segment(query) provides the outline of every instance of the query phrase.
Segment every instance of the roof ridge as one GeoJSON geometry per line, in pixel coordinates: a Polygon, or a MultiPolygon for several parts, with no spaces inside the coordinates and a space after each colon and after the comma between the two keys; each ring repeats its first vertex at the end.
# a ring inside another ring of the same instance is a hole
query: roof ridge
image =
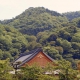
{"type": "Polygon", "coordinates": [[[31,54],[35,52],[35,50],[41,50],[41,48],[36,48],[38,49],[35,49],[31,51],[24,53],[20,54],[20,56],[18,57],[20,57],[31,54]]]}
{"type": "Polygon", "coordinates": [[[43,54],[47,56],[49,59],[53,61],[55,59],[52,58],[47,54],[43,52],[43,54]]]}
{"type": "MultiPolygon", "coordinates": [[[[31,57],[33,54],[37,52],[37,50],[33,53],[32,54],[32,55],[27,58],[27,59],[31,57]]],[[[25,60],[24,59],[24,61],[25,61],[25,60]]]]}
{"type": "Polygon", "coordinates": [[[22,65],[27,61],[28,61],[34,57],[40,50],[43,50],[39,48],[38,48],[31,54],[33,55],[31,55],[26,59],[23,61],[22,62],[18,67],[22,65]]]}
{"type": "Polygon", "coordinates": [[[18,58],[16,58],[13,62],[13,63],[21,57],[26,56],[24,55],[29,55],[29,52],[30,53],[32,52],[35,53],[33,52],[39,48],[35,49],[31,51],[27,52],[28,54],[25,53],[26,54],[22,53],[24,54],[21,53],[18,58]]]}

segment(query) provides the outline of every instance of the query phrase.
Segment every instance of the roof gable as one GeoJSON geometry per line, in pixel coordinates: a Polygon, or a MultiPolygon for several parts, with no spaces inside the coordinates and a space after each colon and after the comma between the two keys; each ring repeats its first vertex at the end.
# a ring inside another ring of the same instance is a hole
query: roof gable
{"type": "Polygon", "coordinates": [[[36,48],[38,49],[35,49],[27,53],[24,53],[20,54],[19,58],[18,58],[14,61],[14,65],[16,62],[20,62],[22,63],[16,66],[19,67],[21,66],[32,59],[34,57],[41,51],[44,55],[52,61],[54,60],[45,53],[43,51],[41,48],[36,48]]]}

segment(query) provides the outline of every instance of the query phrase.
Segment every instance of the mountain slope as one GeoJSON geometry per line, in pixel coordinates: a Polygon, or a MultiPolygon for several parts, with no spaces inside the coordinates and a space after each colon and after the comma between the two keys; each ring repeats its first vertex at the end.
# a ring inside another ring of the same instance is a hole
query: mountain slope
{"type": "Polygon", "coordinates": [[[24,34],[30,34],[31,36],[31,34],[35,35],[39,32],[46,31],[44,30],[49,30],[56,27],[59,27],[62,23],[67,22],[68,22],[67,18],[62,16],[62,15],[54,11],[51,11],[42,7],[39,7],[33,8],[32,7],[26,10],[21,14],[16,17],[16,18],[6,21],[2,22],[5,24],[12,25],[16,28],[19,29],[20,32],[24,34]]]}
{"type": "Polygon", "coordinates": [[[75,11],[77,12],[71,12],[63,13],[64,17],[65,15],[71,22],[72,19],[80,17],[80,11],[75,11]]]}
{"type": "Polygon", "coordinates": [[[63,58],[68,60],[74,63],[74,59],[80,59],[80,18],[76,18],[71,21],[70,21],[64,16],[54,11],[51,11],[42,7],[39,7],[35,8],[30,8],[26,10],[21,14],[15,17],[14,19],[2,21],[0,23],[5,25],[1,26],[3,25],[0,25],[0,30],[1,36],[0,40],[1,40],[0,44],[1,48],[0,46],[1,51],[3,58],[7,56],[8,58],[11,55],[14,57],[16,57],[19,53],[24,52],[28,52],[26,51],[32,50],[38,47],[42,47],[44,51],[45,52],[53,58],[56,59],[61,59],[63,58]],[[13,25],[13,29],[8,29],[11,28],[12,28],[13,25]],[[7,25],[9,27],[6,27],[7,25]],[[4,28],[5,26],[5,29],[2,28],[4,28]],[[5,52],[6,54],[3,53],[5,52]],[[12,31],[13,30],[15,31],[12,31]],[[10,55],[9,54],[10,52],[10,55]]]}
{"type": "Polygon", "coordinates": [[[18,54],[19,56],[19,53],[25,51],[27,47],[28,43],[28,42],[24,36],[25,35],[23,35],[17,30],[11,26],[3,25],[0,24],[0,59],[3,59],[10,58],[11,60],[15,58],[15,56],[16,58],[18,54]]]}

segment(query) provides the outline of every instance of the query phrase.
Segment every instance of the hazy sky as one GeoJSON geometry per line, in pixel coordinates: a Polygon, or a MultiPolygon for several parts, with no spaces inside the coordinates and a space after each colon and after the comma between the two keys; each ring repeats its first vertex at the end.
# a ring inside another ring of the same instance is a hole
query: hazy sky
{"type": "Polygon", "coordinates": [[[18,15],[22,13],[24,11],[30,7],[44,7],[54,11],[56,11],[60,13],[72,11],[79,11],[80,9],[80,0],[0,0],[0,20],[9,19],[13,18],[18,15]]]}

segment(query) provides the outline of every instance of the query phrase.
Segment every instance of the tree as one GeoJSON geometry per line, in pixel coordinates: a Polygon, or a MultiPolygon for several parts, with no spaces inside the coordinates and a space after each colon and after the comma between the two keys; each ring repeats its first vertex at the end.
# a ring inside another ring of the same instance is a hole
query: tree
{"type": "Polygon", "coordinates": [[[66,53],[69,49],[71,49],[72,45],[71,47],[71,43],[66,40],[62,40],[61,45],[66,53]]]}
{"type": "Polygon", "coordinates": [[[72,38],[70,33],[74,33],[72,32],[68,32],[71,30],[69,29],[65,27],[66,28],[62,28],[59,32],[58,34],[59,36],[60,37],[69,41],[71,41],[72,38]]]}
{"type": "Polygon", "coordinates": [[[62,57],[59,53],[59,52],[55,47],[51,47],[47,46],[48,47],[44,47],[44,51],[51,57],[54,59],[62,59],[62,57]]]}
{"type": "Polygon", "coordinates": [[[80,32],[76,32],[78,33],[74,34],[71,41],[74,42],[80,42],[80,32]]]}
{"type": "Polygon", "coordinates": [[[58,70],[59,68],[61,72],[59,74],[59,79],[62,80],[74,80],[77,76],[77,71],[72,69],[71,63],[69,61],[63,60],[59,60],[58,63],[58,70]]]}
{"type": "Polygon", "coordinates": [[[3,52],[0,48],[0,61],[3,57],[3,52]]]}
{"type": "Polygon", "coordinates": [[[56,41],[57,37],[57,34],[51,34],[48,39],[49,43],[51,41],[56,41]]]}
{"type": "Polygon", "coordinates": [[[25,80],[34,80],[38,79],[39,75],[41,75],[41,73],[42,71],[40,67],[35,65],[29,66],[27,65],[26,67],[22,67],[21,69],[25,80]]]}
{"type": "Polygon", "coordinates": [[[7,60],[0,60],[0,80],[12,80],[12,75],[8,72],[13,69],[12,68],[10,65],[9,60],[10,59],[5,59],[7,60]]]}
{"type": "Polygon", "coordinates": [[[34,36],[27,35],[26,38],[28,41],[29,42],[36,41],[38,39],[34,36]]]}
{"type": "Polygon", "coordinates": [[[48,71],[50,72],[52,72],[54,69],[52,65],[49,64],[46,67],[42,68],[38,66],[37,64],[35,64],[31,66],[28,66],[28,65],[26,67],[23,67],[21,68],[22,74],[21,76],[23,76],[23,78],[21,80],[57,80],[58,78],[53,75],[53,72],[52,75],[46,75],[45,73],[48,71]],[[52,75],[53,75],[53,76],[52,75]]]}
{"type": "Polygon", "coordinates": [[[58,46],[54,48],[59,51],[59,54],[63,54],[63,48],[61,46],[58,46]]]}

